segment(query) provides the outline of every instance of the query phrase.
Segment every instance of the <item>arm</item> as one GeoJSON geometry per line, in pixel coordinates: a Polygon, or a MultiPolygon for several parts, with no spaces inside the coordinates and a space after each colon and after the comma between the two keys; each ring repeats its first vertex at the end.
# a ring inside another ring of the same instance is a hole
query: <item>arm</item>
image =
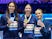
{"type": "Polygon", "coordinates": [[[5,30],[7,26],[7,21],[5,17],[3,16],[1,16],[0,21],[0,30],[5,30]]]}
{"type": "Polygon", "coordinates": [[[44,19],[44,23],[45,27],[42,27],[40,31],[41,31],[41,33],[45,36],[49,34],[50,33],[49,30],[49,22],[45,20],[44,19]]]}
{"type": "Polygon", "coordinates": [[[24,29],[23,24],[22,17],[18,16],[18,30],[19,32],[23,32],[24,29]]]}

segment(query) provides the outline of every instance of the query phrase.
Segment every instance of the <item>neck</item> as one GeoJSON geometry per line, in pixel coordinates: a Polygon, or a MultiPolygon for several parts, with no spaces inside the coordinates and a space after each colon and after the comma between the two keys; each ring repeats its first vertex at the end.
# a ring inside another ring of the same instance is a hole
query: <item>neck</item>
{"type": "Polygon", "coordinates": [[[39,20],[42,20],[42,18],[39,18],[39,20]]]}
{"type": "Polygon", "coordinates": [[[10,14],[15,12],[9,12],[10,14]]]}
{"type": "Polygon", "coordinates": [[[31,16],[29,15],[31,14],[26,14],[27,17],[31,16]]]}

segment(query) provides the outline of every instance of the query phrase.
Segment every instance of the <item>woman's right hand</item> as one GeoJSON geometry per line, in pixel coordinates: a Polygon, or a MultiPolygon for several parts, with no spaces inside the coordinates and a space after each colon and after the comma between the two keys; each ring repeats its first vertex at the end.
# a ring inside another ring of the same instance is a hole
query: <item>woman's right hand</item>
{"type": "Polygon", "coordinates": [[[8,24],[9,26],[12,22],[9,18],[7,22],[8,22],[8,24]]]}
{"type": "Polygon", "coordinates": [[[27,23],[24,23],[24,27],[28,26],[27,25],[27,23]]]}

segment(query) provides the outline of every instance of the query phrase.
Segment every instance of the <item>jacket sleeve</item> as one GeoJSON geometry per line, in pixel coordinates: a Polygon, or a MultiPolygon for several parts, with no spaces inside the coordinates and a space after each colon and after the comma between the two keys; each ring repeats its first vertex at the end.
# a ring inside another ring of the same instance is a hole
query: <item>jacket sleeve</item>
{"type": "Polygon", "coordinates": [[[18,32],[23,32],[24,28],[23,26],[23,22],[20,16],[18,16],[18,32]]]}
{"type": "Polygon", "coordinates": [[[1,16],[0,21],[0,30],[4,30],[7,29],[7,21],[5,17],[3,16],[1,16]]]}
{"type": "Polygon", "coordinates": [[[40,31],[42,34],[42,35],[47,36],[49,33],[50,35],[49,26],[50,26],[48,21],[44,21],[45,28],[44,26],[40,31]]]}

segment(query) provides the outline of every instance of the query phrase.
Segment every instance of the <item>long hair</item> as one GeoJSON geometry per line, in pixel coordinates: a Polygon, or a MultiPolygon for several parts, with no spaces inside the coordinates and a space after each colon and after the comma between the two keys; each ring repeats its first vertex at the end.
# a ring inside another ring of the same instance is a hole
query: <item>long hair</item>
{"type": "Polygon", "coordinates": [[[14,14],[15,12],[15,20],[18,20],[18,15],[17,4],[14,2],[9,2],[7,6],[6,14],[6,18],[9,19],[9,15],[10,13],[8,7],[10,3],[14,3],[15,7],[14,14]]]}

